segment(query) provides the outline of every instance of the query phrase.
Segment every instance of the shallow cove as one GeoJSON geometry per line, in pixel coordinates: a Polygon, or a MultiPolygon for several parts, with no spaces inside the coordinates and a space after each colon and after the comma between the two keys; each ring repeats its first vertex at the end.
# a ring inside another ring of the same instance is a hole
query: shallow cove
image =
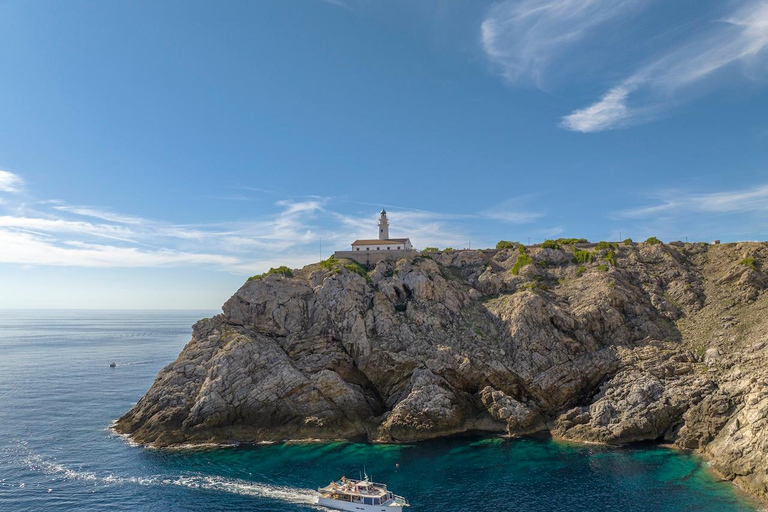
{"type": "Polygon", "coordinates": [[[351,443],[303,443],[192,450],[149,450],[132,446],[108,430],[109,424],[144,394],[159,369],[172,360],[189,338],[192,323],[207,312],[0,312],[0,510],[93,511],[311,511],[312,489],[342,475],[353,477],[365,466],[369,474],[411,500],[413,511],[719,511],[756,511],[762,509],[729,483],[717,481],[698,457],[668,449],[646,445],[621,449],[556,443],[547,438],[453,438],[408,445],[374,445],[351,443]]]}

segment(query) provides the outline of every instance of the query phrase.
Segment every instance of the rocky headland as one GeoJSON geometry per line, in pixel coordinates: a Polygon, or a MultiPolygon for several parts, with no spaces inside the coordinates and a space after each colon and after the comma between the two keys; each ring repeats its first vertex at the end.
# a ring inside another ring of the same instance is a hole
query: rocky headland
{"type": "Polygon", "coordinates": [[[223,314],[197,322],[192,339],[174,362],[162,370],[145,396],[114,427],[137,442],[161,446],[197,443],[257,442],[296,439],[361,439],[379,442],[408,442],[474,431],[519,435],[545,431],[562,440],[616,444],[649,440],[695,450],[711,460],[714,470],[757,496],[768,499],[768,272],[768,243],[705,244],[603,243],[597,246],[558,245],[485,251],[435,252],[397,261],[382,261],[370,270],[346,260],[330,260],[295,270],[286,269],[249,280],[223,305],[223,314]]]}

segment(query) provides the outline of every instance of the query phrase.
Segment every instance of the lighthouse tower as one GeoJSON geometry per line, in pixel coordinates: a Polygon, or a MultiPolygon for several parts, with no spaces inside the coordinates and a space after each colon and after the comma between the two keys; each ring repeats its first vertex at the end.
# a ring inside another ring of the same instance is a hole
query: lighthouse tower
{"type": "Polygon", "coordinates": [[[378,222],[379,229],[378,240],[389,240],[389,225],[385,210],[383,208],[380,213],[379,224],[378,222]]]}

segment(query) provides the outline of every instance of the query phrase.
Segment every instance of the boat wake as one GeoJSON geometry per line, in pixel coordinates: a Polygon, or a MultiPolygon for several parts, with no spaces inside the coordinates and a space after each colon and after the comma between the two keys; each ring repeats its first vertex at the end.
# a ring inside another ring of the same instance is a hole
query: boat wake
{"type": "Polygon", "coordinates": [[[59,463],[47,460],[38,455],[32,454],[20,460],[27,469],[66,480],[75,480],[106,485],[178,486],[190,489],[224,492],[267,499],[300,505],[306,505],[319,510],[328,510],[314,504],[316,493],[309,489],[251,482],[238,479],[230,479],[218,476],[196,474],[167,476],[161,475],[156,475],[144,477],[127,477],[110,475],[100,475],[94,472],[73,469],[59,463]]]}

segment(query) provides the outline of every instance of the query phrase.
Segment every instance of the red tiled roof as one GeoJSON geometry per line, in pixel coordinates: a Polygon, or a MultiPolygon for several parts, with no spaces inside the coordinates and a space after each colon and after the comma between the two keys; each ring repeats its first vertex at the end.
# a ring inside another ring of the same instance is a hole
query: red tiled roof
{"type": "Polygon", "coordinates": [[[377,239],[361,240],[357,240],[351,244],[354,245],[367,245],[386,244],[390,244],[397,243],[402,244],[407,242],[410,240],[407,238],[398,238],[396,239],[379,240],[377,239]]]}

